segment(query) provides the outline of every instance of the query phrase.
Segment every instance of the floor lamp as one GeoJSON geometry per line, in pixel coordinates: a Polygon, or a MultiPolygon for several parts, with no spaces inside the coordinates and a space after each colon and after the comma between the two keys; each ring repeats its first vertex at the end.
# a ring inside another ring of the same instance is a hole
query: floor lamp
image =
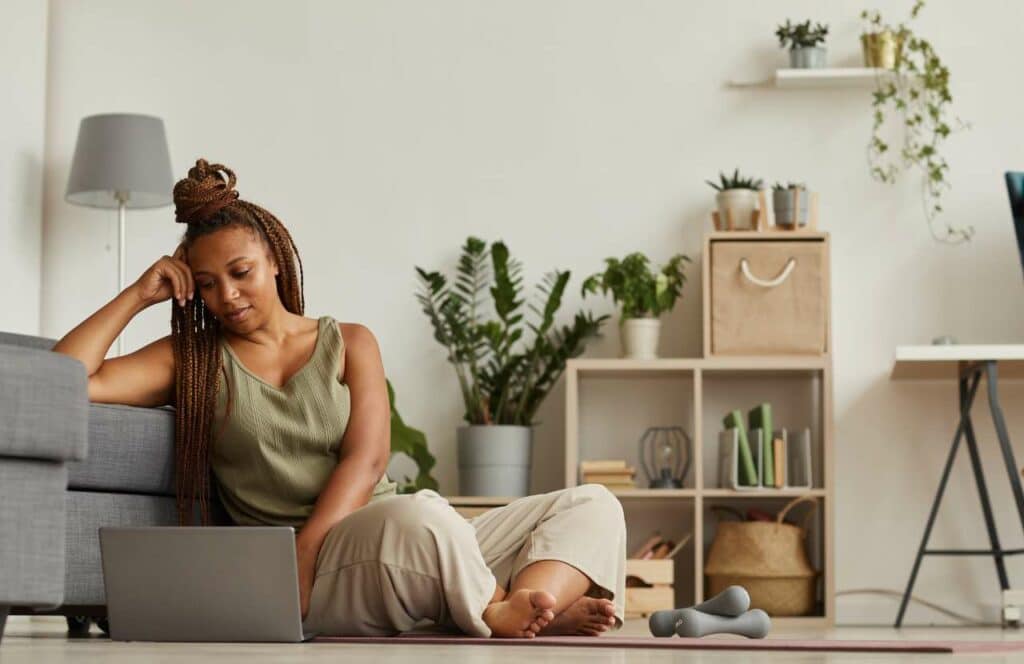
{"type": "MultiPolygon", "coordinates": [[[[126,209],[163,207],[172,204],[173,179],[163,120],[153,116],[121,113],[92,115],[81,120],[65,198],[69,203],[91,207],[118,210],[118,294],[126,288],[126,209]]],[[[123,355],[123,332],[117,337],[117,355],[123,355]]]]}

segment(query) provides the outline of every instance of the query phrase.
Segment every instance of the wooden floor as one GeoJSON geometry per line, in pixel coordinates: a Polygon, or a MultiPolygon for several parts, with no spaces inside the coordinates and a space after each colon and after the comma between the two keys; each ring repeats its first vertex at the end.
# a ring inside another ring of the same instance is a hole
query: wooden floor
{"type": "MultiPolygon", "coordinates": [[[[693,662],[753,662],[750,652],[673,651],[603,648],[572,648],[468,646],[385,646],[318,643],[298,644],[172,644],[111,642],[94,627],[90,638],[67,639],[64,618],[11,616],[0,649],[0,661],[4,664],[106,663],[145,662],[199,662],[215,661],[219,664],[258,662],[334,662],[382,664],[414,661],[418,664],[477,662],[500,664],[526,661],[592,664],[635,662],[650,664],[693,662]]],[[[1024,630],[1001,630],[997,628],[910,628],[897,631],[890,628],[837,628],[825,632],[818,630],[774,630],[770,638],[902,639],[997,640],[1024,640],[1024,630]]],[[[757,653],[757,661],[802,663],[823,662],[937,662],[952,659],[969,662],[1024,662],[1022,654],[967,655],[840,653],[774,653],[757,653]]],[[[646,620],[631,620],[616,634],[624,636],[647,636],[646,620]]]]}

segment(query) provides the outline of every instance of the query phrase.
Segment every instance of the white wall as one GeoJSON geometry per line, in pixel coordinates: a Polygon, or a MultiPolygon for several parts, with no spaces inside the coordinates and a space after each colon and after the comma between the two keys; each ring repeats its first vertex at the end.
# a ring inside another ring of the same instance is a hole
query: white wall
{"type": "Polygon", "coordinates": [[[4,27],[4,38],[0,42],[0,79],[8,93],[0,107],[0,285],[4,302],[0,316],[0,330],[25,334],[38,334],[40,329],[40,304],[44,137],[47,35],[47,4],[36,0],[14,0],[0,4],[0,22],[4,27]]]}
{"type": "MultiPolygon", "coordinates": [[[[697,256],[713,198],[703,180],[737,165],[771,180],[803,179],[821,193],[823,226],[833,238],[837,452],[837,588],[903,587],[954,425],[955,386],[888,382],[893,347],[946,333],[974,342],[1019,341],[1024,334],[1024,288],[1001,177],[1003,169],[1024,167],[1019,116],[1024,94],[1001,63],[1019,60],[1020,3],[989,0],[956,11],[953,3],[931,3],[919,24],[951,65],[956,111],[975,128],[948,141],[953,190],[946,204],[950,220],[976,225],[977,237],[969,246],[947,247],[932,242],[921,218],[916,180],[885,187],[870,180],[863,154],[870,126],[867,90],[737,91],[723,86],[729,78],[757,78],[785,62],[772,34],[778,21],[807,16],[830,23],[833,64],[858,64],[859,2],[786,2],[472,2],[110,2],[52,2],[42,332],[59,337],[111,298],[116,278],[115,214],[69,206],[62,199],[79,120],[92,112],[131,111],[158,114],[166,121],[175,173],[180,177],[199,155],[235,168],[242,196],[270,208],[289,226],[304,260],[309,314],[362,322],[377,333],[404,418],[427,432],[444,492],[455,493],[454,428],[462,417],[455,380],[416,302],[413,266],[451,267],[467,233],[504,241],[525,264],[528,284],[553,267],[570,268],[575,276],[562,314],[576,310],[579,276],[600,266],[603,257],[642,249],[659,262],[678,250],[697,256]]],[[[997,587],[991,561],[929,559],[917,587],[923,597],[993,618],[997,587]]],[[[969,472],[961,458],[936,530],[935,545],[983,547],[984,535],[969,472]]],[[[129,273],[132,279],[174,246],[181,231],[169,209],[129,214],[129,273]]],[[[535,491],[560,484],[564,396],[561,382],[540,413],[535,491]]],[[[694,265],[683,302],[666,320],[665,355],[700,354],[699,265],[694,265]]],[[[978,409],[979,428],[1005,543],[1015,546],[1021,535],[983,409],[978,409]]],[[[888,623],[896,612],[893,599],[856,596],[838,601],[842,620],[888,623]]],[[[129,350],[167,333],[169,314],[165,307],[149,310],[128,329],[129,350]]],[[[1007,384],[1002,395],[1018,442],[1024,437],[1021,386],[1007,384]]],[[[587,354],[610,357],[618,352],[618,335],[613,327],[587,354]]],[[[909,9],[910,0],[882,5],[895,21],[909,9]]],[[[934,615],[914,607],[910,621],[930,621],[934,615]]],[[[1010,579],[1020,581],[1024,567],[1013,561],[1010,579]]]]}

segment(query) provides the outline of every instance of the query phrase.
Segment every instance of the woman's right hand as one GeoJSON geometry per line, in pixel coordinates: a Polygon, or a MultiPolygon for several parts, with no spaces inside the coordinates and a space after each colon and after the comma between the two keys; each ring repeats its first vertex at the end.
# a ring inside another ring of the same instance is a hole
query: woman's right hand
{"type": "Polygon", "coordinates": [[[195,286],[190,267],[185,261],[185,253],[183,245],[179,244],[172,256],[164,255],[145,271],[131,287],[135,289],[143,305],[147,307],[164,301],[173,297],[182,306],[194,296],[195,286]]]}

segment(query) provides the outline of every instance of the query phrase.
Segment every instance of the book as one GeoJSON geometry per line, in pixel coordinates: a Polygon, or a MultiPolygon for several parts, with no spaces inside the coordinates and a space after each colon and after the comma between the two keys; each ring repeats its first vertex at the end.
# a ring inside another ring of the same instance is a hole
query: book
{"type": "Polygon", "coordinates": [[[738,458],[739,480],[741,484],[753,486],[758,484],[758,475],[754,465],[753,458],[744,425],[742,416],[739,410],[734,410],[723,418],[723,426],[727,429],[736,429],[738,440],[738,458]]]}
{"type": "Polygon", "coordinates": [[[782,488],[786,486],[786,460],[785,441],[779,437],[775,437],[772,442],[773,452],[775,480],[775,488],[782,488]]]}
{"type": "Polygon", "coordinates": [[[609,472],[584,472],[583,477],[585,482],[595,482],[599,483],[606,482],[632,482],[635,474],[635,469],[630,468],[628,472],[619,472],[615,473],[609,472]]]}
{"type": "Polygon", "coordinates": [[[775,487],[774,471],[775,467],[773,451],[772,420],[772,411],[770,403],[762,403],[748,413],[749,430],[752,432],[759,429],[763,432],[762,439],[765,443],[762,453],[762,484],[767,487],[775,487]]]}
{"type": "Polygon", "coordinates": [[[593,472],[614,472],[623,471],[629,469],[625,460],[616,459],[610,460],[589,460],[580,462],[580,470],[582,473],[593,472]]]}
{"type": "Polygon", "coordinates": [[[601,484],[611,490],[631,490],[637,488],[634,482],[630,481],[614,482],[609,482],[587,482],[590,483],[601,484]]]}

